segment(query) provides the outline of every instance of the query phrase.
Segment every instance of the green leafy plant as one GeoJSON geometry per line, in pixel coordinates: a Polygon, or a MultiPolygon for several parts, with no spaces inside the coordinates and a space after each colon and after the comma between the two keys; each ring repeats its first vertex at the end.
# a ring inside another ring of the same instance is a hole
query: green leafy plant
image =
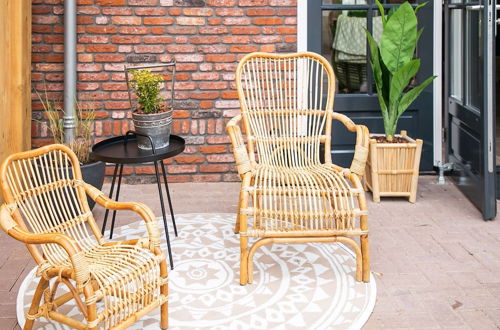
{"type": "Polygon", "coordinates": [[[423,30],[417,30],[417,11],[427,3],[421,4],[414,9],[407,1],[395,9],[391,8],[387,16],[380,2],[376,0],[383,21],[383,31],[379,46],[371,34],[367,30],[366,33],[371,55],[371,64],[384,124],[386,139],[392,142],[397,126],[398,120],[401,116],[420,94],[437,76],[431,76],[414,88],[406,90],[410,83],[420,68],[420,59],[414,58],[416,46],[423,30]]]}
{"type": "Polygon", "coordinates": [[[85,164],[90,162],[90,154],[93,141],[93,126],[95,118],[95,110],[85,109],[76,101],[75,132],[75,140],[70,142],[65,142],[65,135],[62,118],[64,114],[64,112],[57,101],[50,99],[46,89],[43,98],[37,90],[35,91],[42,105],[48,121],[35,120],[45,126],[47,126],[54,141],[53,143],[64,144],[71,148],[75,153],[81,164],[85,164]]]}
{"type": "Polygon", "coordinates": [[[155,113],[160,112],[161,109],[160,104],[164,101],[160,96],[160,92],[161,84],[164,80],[161,75],[152,73],[148,70],[143,69],[139,70],[130,70],[133,77],[133,81],[131,83],[132,88],[136,94],[142,113],[155,113]]]}

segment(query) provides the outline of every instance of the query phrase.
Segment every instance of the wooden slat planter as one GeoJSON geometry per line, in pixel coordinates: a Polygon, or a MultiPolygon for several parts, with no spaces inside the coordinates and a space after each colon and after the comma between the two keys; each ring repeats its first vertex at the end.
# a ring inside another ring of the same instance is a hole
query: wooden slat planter
{"type": "MultiPolygon", "coordinates": [[[[420,160],[422,147],[422,140],[418,139],[414,140],[407,136],[406,131],[401,131],[401,135],[395,135],[408,141],[408,143],[378,143],[374,138],[370,139],[369,155],[366,167],[365,188],[369,189],[373,194],[373,200],[380,203],[380,197],[409,197],[410,202],[415,203],[416,199],[420,160]]],[[[372,133],[371,137],[377,136],[372,133]]]]}

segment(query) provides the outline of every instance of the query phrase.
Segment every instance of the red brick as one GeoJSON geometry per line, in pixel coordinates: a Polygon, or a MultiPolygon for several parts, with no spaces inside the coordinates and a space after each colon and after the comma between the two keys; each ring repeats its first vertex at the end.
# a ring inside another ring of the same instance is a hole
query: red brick
{"type": "Polygon", "coordinates": [[[105,81],[109,80],[109,73],[78,73],[78,80],[83,81],[105,81]]]}
{"type": "Polygon", "coordinates": [[[198,151],[204,154],[224,153],[227,152],[227,147],[224,145],[207,145],[203,146],[200,146],[198,151]]]}
{"type": "Polygon", "coordinates": [[[297,6],[297,0],[268,0],[270,1],[269,5],[274,6],[297,6]]]}
{"type": "Polygon", "coordinates": [[[154,15],[158,16],[162,16],[166,15],[166,8],[136,8],[135,11],[136,15],[155,16],[154,15]]]}
{"type": "Polygon", "coordinates": [[[249,8],[246,10],[246,14],[249,16],[274,16],[275,14],[275,10],[271,8],[249,8]]]}
{"type": "Polygon", "coordinates": [[[201,101],[199,106],[201,110],[202,109],[208,109],[213,108],[213,103],[212,101],[208,101],[205,100],[201,101]]]}
{"type": "Polygon", "coordinates": [[[203,173],[226,172],[229,170],[229,166],[225,164],[211,164],[209,165],[200,165],[200,172],[203,173]]]}
{"type": "Polygon", "coordinates": [[[162,45],[138,45],[134,46],[134,51],[137,53],[163,53],[165,49],[166,48],[162,45]]]}
{"type": "Polygon", "coordinates": [[[117,29],[118,30],[116,26],[107,25],[103,25],[101,26],[86,26],[85,29],[86,33],[97,34],[112,34],[117,33],[117,29]]]}
{"type": "Polygon", "coordinates": [[[112,6],[120,6],[125,5],[126,1],[124,0],[94,0],[96,5],[103,6],[111,5],[112,6]]]}
{"type": "Polygon", "coordinates": [[[222,20],[222,24],[227,25],[249,25],[251,21],[249,18],[243,17],[226,17],[222,20]]]}
{"type": "Polygon", "coordinates": [[[269,36],[255,36],[253,37],[253,41],[256,43],[274,43],[281,42],[282,38],[281,36],[271,35],[269,36]]]}
{"type": "Polygon", "coordinates": [[[197,37],[193,37],[189,39],[189,42],[192,44],[208,44],[219,43],[220,41],[220,37],[218,36],[201,36],[197,37]]]}
{"type": "Polygon", "coordinates": [[[239,6],[258,6],[256,7],[267,6],[268,4],[268,0],[239,0],[238,3],[239,6]]]}
{"type": "Polygon", "coordinates": [[[291,27],[285,26],[278,26],[280,27],[276,27],[276,32],[280,34],[296,34],[297,32],[297,28],[295,26],[291,27]]]}
{"type": "Polygon", "coordinates": [[[168,27],[167,29],[167,33],[172,34],[196,34],[196,30],[197,31],[195,27],[185,26],[177,26],[173,27],[168,27]]]}
{"type": "Polygon", "coordinates": [[[108,101],[104,104],[105,108],[106,109],[110,110],[119,109],[129,109],[130,107],[130,103],[127,101],[118,102],[116,101],[108,101]]]}
{"type": "Polygon", "coordinates": [[[149,29],[148,27],[130,26],[124,26],[119,29],[119,32],[125,34],[145,34],[149,33],[149,29]]]}
{"type": "Polygon", "coordinates": [[[190,94],[192,99],[196,99],[200,100],[207,99],[215,99],[219,97],[219,92],[215,91],[204,91],[202,92],[193,92],[190,94]]]}
{"type": "Polygon", "coordinates": [[[231,29],[231,33],[234,34],[249,34],[247,35],[259,34],[260,30],[258,27],[254,27],[248,26],[250,27],[234,27],[231,29]]]}
{"type": "Polygon", "coordinates": [[[169,165],[171,166],[167,166],[167,172],[172,174],[181,173],[196,173],[197,169],[197,166],[195,165],[169,165]]]}
{"type": "Polygon", "coordinates": [[[174,19],[170,17],[145,17],[144,20],[144,24],[149,25],[172,25],[174,21],[174,19]]]}
{"type": "Polygon", "coordinates": [[[220,17],[211,17],[210,19],[209,17],[207,21],[208,25],[217,25],[217,26],[221,24],[222,21],[220,17]]]}
{"type": "Polygon", "coordinates": [[[116,35],[111,38],[112,43],[121,44],[137,44],[141,42],[141,38],[139,36],[131,35],[124,35],[126,36],[120,35],[116,35]]]}
{"type": "Polygon", "coordinates": [[[128,0],[128,5],[133,6],[154,6],[158,5],[158,0],[128,0]]]}
{"type": "Polygon", "coordinates": [[[235,5],[236,4],[236,0],[207,0],[206,3],[207,6],[224,7],[230,7],[235,5]]]}
{"type": "Polygon", "coordinates": [[[105,52],[109,53],[116,52],[117,48],[117,46],[115,45],[87,45],[86,47],[86,51],[89,52],[105,52]]]}
{"type": "Polygon", "coordinates": [[[124,16],[116,16],[112,17],[112,22],[113,24],[122,25],[140,25],[141,23],[141,19],[140,17],[124,16]]]}
{"type": "Polygon", "coordinates": [[[233,46],[230,48],[230,52],[239,53],[247,53],[259,51],[257,46],[247,45],[236,45],[238,46],[233,46]]]}
{"type": "Polygon", "coordinates": [[[218,90],[226,89],[227,87],[227,82],[221,81],[214,81],[210,82],[200,82],[199,85],[199,89],[202,90],[215,90],[220,89],[218,90]]]}
{"type": "Polygon", "coordinates": [[[253,24],[258,25],[279,25],[283,24],[283,19],[279,17],[257,17],[253,19],[253,24]]]}
{"type": "Polygon", "coordinates": [[[57,16],[41,15],[32,15],[32,22],[35,24],[54,24],[58,23],[59,19],[57,16]]]}
{"type": "Polygon", "coordinates": [[[296,7],[294,8],[278,8],[277,16],[297,16],[297,9],[296,7]]]}
{"type": "Polygon", "coordinates": [[[197,175],[192,177],[193,182],[219,182],[221,178],[222,177],[218,174],[212,174],[208,175],[197,175]]]}
{"type": "Polygon", "coordinates": [[[226,53],[227,51],[227,46],[223,45],[204,45],[198,47],[198,52],[207,54],[208,53],[213,53],[211,54],[218,53],[226,53]]]}
{"type": "Polygon", "coordinates": [[[206,61],[209,62],[234,62],[235,60],[235,55],[231,54],[221,55],[208,54],[210,55],[206,55],[206,61]]]}
{"type": "Polygon", "coordinates": [[[242,9],[238,8],[217,8],[216,11],[216,15],[221,16],[243,16],[244,12],[242,9]]]}
{"type": "Polygon", "coordinates": [[[187,16],[212,16],[213,14],[213,10],[210,8],[193,7],[189,8],[189,7],[183,9],[183,14],[187,16]]]}
{"type": "Polygon", "coordinates": [[[90,35],[86,34],[88,35],[79,35],[78,38],[78,42],[81,43],[104,44],[108,44],[109,42],[109,36],[105,35],[90,35]]]}
{"type": "Polygon", "coordinates": [[[125,7],[107,7],[102,9],[102,13],[105,15],[113,15],[111,16],[120,15],[124,16],[128,15],[132,15],[133,12],[131,8],[125,7]]]}
{"type": "Polygon", "coordinates": [[[195,47],[191,45],[167,45],[166,48],[167,52],[172,53],[191,53],[195,52],[195,47]]]}
{"type": "Polygon", "coordinates": [[[182,11],[180,8],[169,8],[169,15],[173,16],[177,16],[181,15],[182,11]]]}
{"type": "Polygon", "coordinates": [[[98,62],[121,62],[125,61],[125,56],[120,54],[96,54],[94,57],[95,61],[98,62]]]}
{"type": "Polygon", "coordinates": [[[199,32],[201,34],[224,34],[228,32],[228,31],[227,27],[219,26],[211,26],[209,27],[200,27],[199,32]]]}
{"type": "Polygon", "coordinates": [[[191,113],[187,110],[174,110],[173,114],[173,118],[176,119],[189,118],[190,114],[191,113]]]}
{"type": "Polygon", "coordinates": [[[174,158],[175,161],[180,164],[184,164],[203,163],[205,160],[205,156],[199,155],[179,155],[174,158]]]}

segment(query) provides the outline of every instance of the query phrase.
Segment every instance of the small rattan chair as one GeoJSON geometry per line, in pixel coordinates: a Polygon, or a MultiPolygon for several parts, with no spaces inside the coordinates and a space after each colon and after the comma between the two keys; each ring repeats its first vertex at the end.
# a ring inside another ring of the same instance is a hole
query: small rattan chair
{"type": "Polygon", "coordinates": [[[368,239],[367,209],[364,191],[360,179],[363,174],[368,153],[369,133],[365,126],[354,124],[347,116],[333,112],[335,84],[334,74],[330,64],[322,57],[313,53],[303,53],[284,55],[261,53],[252,53],[241,59],[236,72],[236,83],[242,112],[228,123],[227,130],[231,140],[237,168],[242,180],[235,231],[239,233],[241,249],[240,284],[244,285],[253,281],[253,255],[258,247],[272,243],[338,242],[350,245],[354,250],[357,259],[356,280],[368,282],[370,277],[368,239]],[[343,123],[349,131],[357,133],[354,157],[349,170],[332,164],[330,149],[331,143],[331,126],[334,119],[343,123]],[[246,147],[239,124],[240,120],[248,138],[246,147]],[[248,237],[259,239],[248,249],[248,237]],[[321,160],[321,144],[324,148],[324,161],[321,160]],[[351,236],[360,236],[359,245],[351,236]]]}
{"type": "Polygon", "coordinates": [[[38,265],[37,274],[40,278],[32,303],[26,318],[24,329],[31,329],[37,318],[44,317],[78,329],[123,329],[133,324],[142,316],[161,305],[161,328],[168,328],[167,303],[168,292],[167,279],[167,264],[160,248],[159,231],[154,215],[147,206],[141,203],[119,203],[111,200],[96,188],[83,182],[78,160],[73,152],[65,145],[50,145],[35,150],[14,154],[6,159],[0,169],[0,183],[5,203],[0,209],[0,225],[9,235],[25,244],[38,265]],[[113,210],[133,210],[144,219],[149,238],[107,243],[98,229],[87,201],[87,194],[100,205],[113,210]],[[77,319],[58,312],[57,308],[71,300],[75,301],[82,315],[77,319]],[[69,292],[57,295],[57,289],[60,284],[65,285],[69,292]]]}

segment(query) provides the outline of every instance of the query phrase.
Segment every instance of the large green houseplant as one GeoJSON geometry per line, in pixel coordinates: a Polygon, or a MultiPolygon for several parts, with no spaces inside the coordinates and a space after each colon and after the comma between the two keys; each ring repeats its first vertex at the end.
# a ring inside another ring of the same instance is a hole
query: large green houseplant
{"type": "Polygon", "coordinates": [[[401,116],[423,91],[437,76],[431,76],[416,86],[410,86],[420,67],[420,59],[414,57],[417,44],[422,33],[422,29],[418,30],[417,11],[426,4],[424,3],[414,8],[407,2],[392,8],[386,15],[382,4],[376,0],[382,18],[383,30],[379,45],[367,30],[366,33],[371,56],[371,65],[384,125],[385,135],[373,134],[370,143],[370,153],[366,169],[366,185],[373,193],[374,201],[379,202],[381,196],[406,196],[412,202],[416,202],[416,196],[421,152],[422,148],[422,140],[414,140],[407,136],[404,130],[400,135],[396,135],[398,121],[401,116]]]}
{"type": "Polygon", "coordinates": [[[390,9],[387,17],[380,2],[376,0],[382,17],[383,31],[379,46],[371,34],[366,30],[371,56],[371,65],[383,120],[386,139],[392,142],[396,131],[398,121],[400,117],[422,92],[437,76],[431,76],[420,84],[408,90],[408,87],[420,68],[420,59],[414,58],[415,50],[422,31],[417,29],[417,12],[425,3],[418,6],[414,9],[407,1],[395,9],[390,9]]]}

